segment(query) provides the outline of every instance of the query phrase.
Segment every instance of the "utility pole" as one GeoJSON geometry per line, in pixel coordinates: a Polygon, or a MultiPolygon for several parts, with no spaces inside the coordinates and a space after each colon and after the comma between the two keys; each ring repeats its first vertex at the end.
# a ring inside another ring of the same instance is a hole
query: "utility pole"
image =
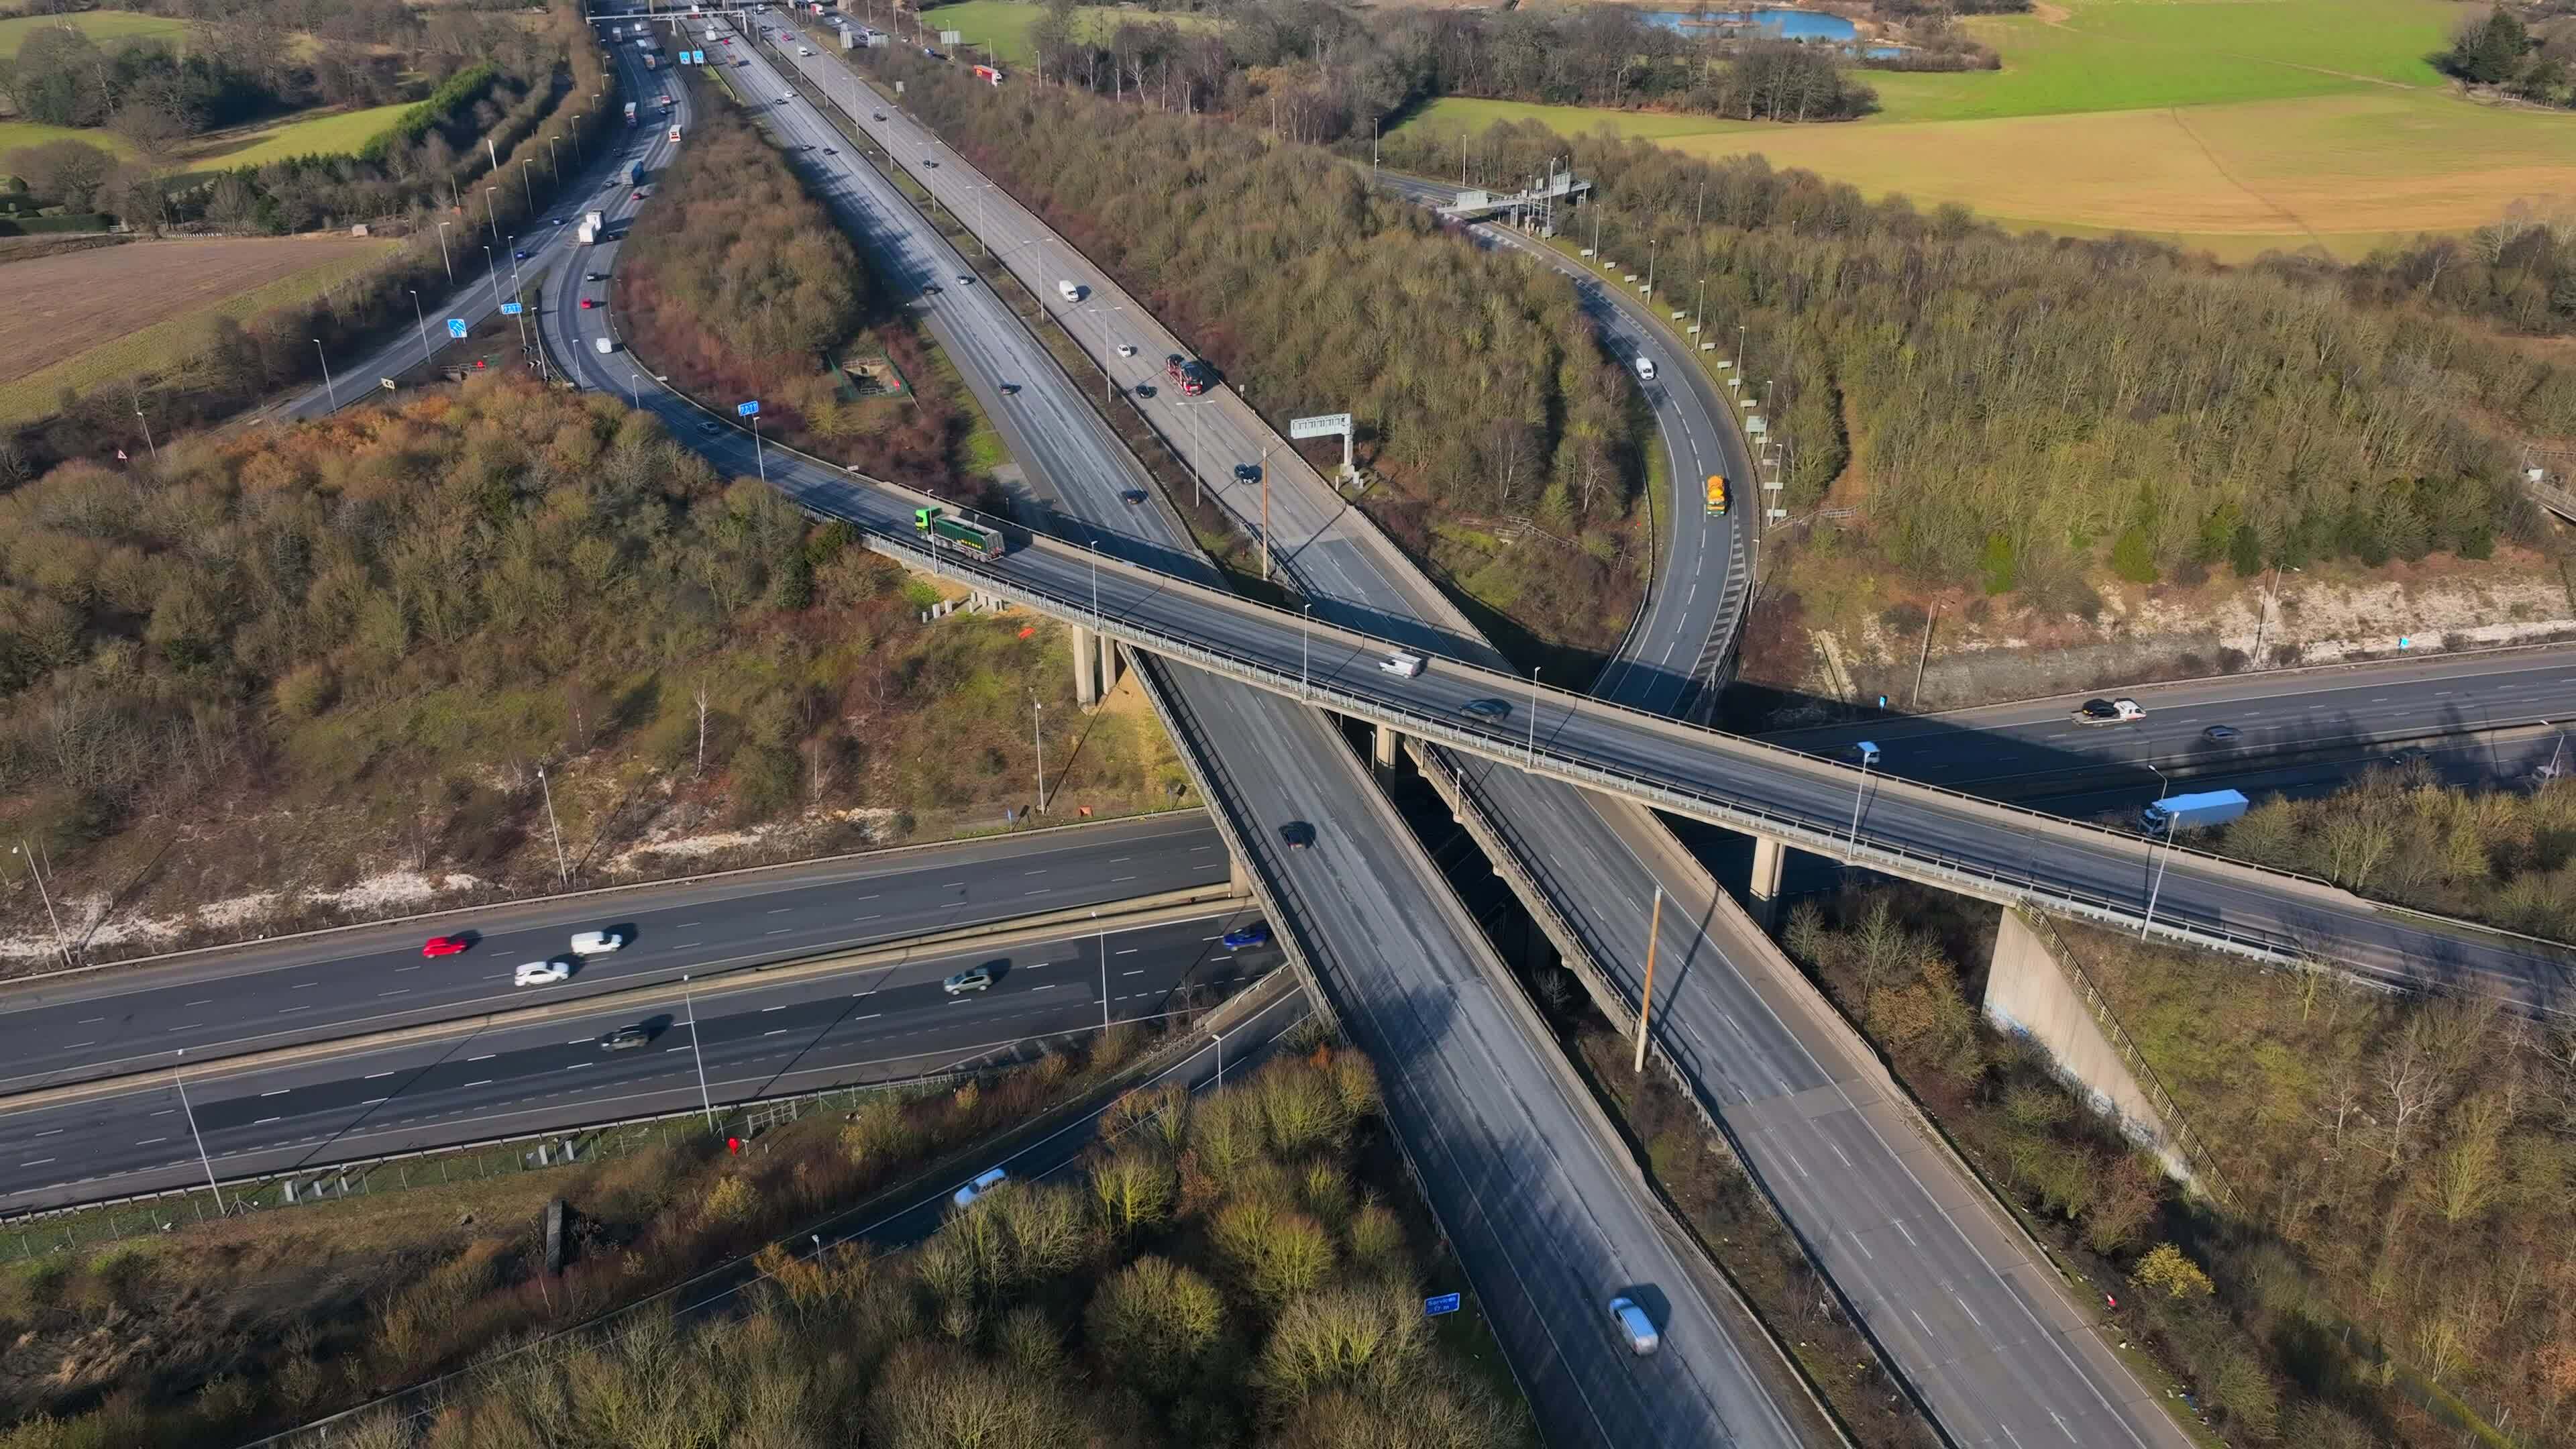
{"type": "Polygon", "coordinates": [[[442,258],[447,278],[452,287],[454,281],[452,262],[447,243],[446,232],[451,223],[443,221],[437,224],[442,253],[442,258]]]}
{"type": "Polygon", "coordinates": [[[1642,1074],[1649,1039],[1652,995],[1663,894],[1662,887],[1658,884],[1651,917],[1649,942],[1640,1005],[1637,1039],[1632,1074],[1642,1074]]]}
{"type": "Polygon", "coordinates": [[[684,975],[684,1004],[687,1014],[687,1022],[691,1035],[691,1046],[698,1079],[701,1087],[702,1109],[708,1130],[712,1133],[716,1125],[712,1112],[711,1095],[708,1088],[698,1030],[694,1016],[693,995],[688,987],[690,976],[684,975]]]}
{"type": "Polygon", "coordinates": [[[174,1068],[174,1083],[182,1102],[183,1114],[186,1118],[204,1170],[220,1216],[228,1216],[228,1211],[201,1135],[193,1118],[193,1111],[186,1094],[183,1075],[174,1068]]]}
{"type": "Polygon", "coordinates": [[[559,887],[568,885],[568,866],[557,820],[551,801],[550,785],[544,768],[539,766],[537,772],[543,794],[559,870],[559,887]]]}

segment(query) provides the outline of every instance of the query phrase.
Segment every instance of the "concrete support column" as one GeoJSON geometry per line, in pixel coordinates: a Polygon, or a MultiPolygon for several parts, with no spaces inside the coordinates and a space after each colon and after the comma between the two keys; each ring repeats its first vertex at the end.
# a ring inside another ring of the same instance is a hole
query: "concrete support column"
{"type": "Polygon", "coordinates": [[[1767,933],[1776,926],[1777,907],[1788,849],[1783,843],[1772,837],[1756,836],[1749,887],[1750,913],[1767,933]]]}
{"type": "Polygon", "coordinates": [[[1253,882],[1242,858],[1229,853],[1230,878],[1229,885],[1239,895],[1247,897],[1253,895],[1253,882]]]}
{"type": "Polygon", "coordinates": [[[1402,736],[1392,725],[1380,723],[1373,726],[1372,765],[1381,774],[1392,773],[1396,768],[1402,736]]]}
{"type": "Polygon", "coordinates": [[[1088,708],[1097,704],[1100,696],[1097,651],[1094,631],[1086,626],[1076,625],[1072,627],[1072,657],[1078,705],[1088,708]]]}
{"type": "Polygon", "coordinates": [[[1097,636],[1099,681],[1100,691],[1104,696],[1119,683],[1121,669],[1117,641],[1104,633],[1097,636]]]}

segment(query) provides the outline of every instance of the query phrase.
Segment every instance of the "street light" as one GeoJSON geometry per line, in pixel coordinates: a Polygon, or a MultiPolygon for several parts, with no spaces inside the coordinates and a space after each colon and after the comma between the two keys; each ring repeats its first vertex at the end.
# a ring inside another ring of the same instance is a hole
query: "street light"
{"type": "Polygon", "coordinates": [[[501,237],[497,230],[496,207],[497,186],[486,186],[487,204],[487,227],[496,245],[501,237]]]}
{"type": "Polygon", "coordinates": [[[442,253],[442,258],[448,280],[452,287],[454,281],[453,274],[452,259],[449,254],[446,232],[452,222],[442,221],[437,224],[442,253]]]}
{"type": "Polygon", "coordinates": [[[68,967],[73,961],[71,951],[65,938],[37,855],[29,848],[23,836],[20,844],[12,849],[12,853],[20,856],[27,861],[31,875],[38,884],[55,938],[57,950],[68,967]]]}
{"type": "Polygon", "coordinates": [[[1538,715],[1539,687],[1540,667],[1534,666],[1532,670],[1532,694],[1527,748],[1529,767],[1535,768],[1535,731],[1538,715]]]}
{"type": "Polygon", "coordinates": [[[703,1113],[709,1132],[715,1129],[710,1093],[708,1087],[694,1014],[693,994],[688,985],[691,978],[684,973],[684,1004],[687,1014],[687,1024],[690,1031],[693,1059],[701,1089],[703,1113]]]}
{"type": "Polygon", "coordinates": [[[534,205],[532,184],[528,164],[534,158],[530,157],[522,157],[518,163],[522,165],[523,195],[533,220],[537,210],[534,205]]]}
{"type": "Polygon", "coordinates": [[[559,137],[550,135],[545,138],[549,149],[550,172],[556,185],[560,187],[559,153],[555,150],[559,137]]]}
{"type": "Polygon", "coordinates": [[[417,290],[407,288],[415,303],[416,321],[419,331],[419,336],[424,349],[424,363],[426,363],[431,353],[425,326],[425,319],[417,290]]]}
{"type": "Polygon", "coordinates": [[[1043,766],[1042,704],[1036,700],[1032,690],[1033,722],[1033,741],[1036,752],[1037,813],[1044,813],[1046,809],[1046,799],[1043,766]]]}
{"type": "Polygon", "coordinates": [[[755,454],[761,480],[766,485],[765,454],[762,449],[759,432],[759,415],[752,416],[751,425],[755,440],[755,454]]]}
{"type": "MultiPolygon", "coordinates": [[[[182,1109],[201,1159],[220,1217],[228,1215],[222,1194],[199,1130],[193,1119],[193,1111],[186,1094],[183,1075],[174,1067],[174,1082],[182,1103],[182,1109]]],[[[184,1056],[184,1048],[179,1055],[184,1056]]]]}
{"type": "MultiPolygon", "coordinates": [[[[2165,812],[2163,833],[2167,847],[2165,857],[2158,865],[2151,882],[2151,890],[2140,929],[2140,939],[2144,941],[2150,930],[2165,868],[2169,865],[2174,848],[2173,838],[2174,818],[2170,812],[2165,812]]],[[[2159,780],[2158,796],[2161,800],[2168,792],[2168,783],[2161,770],[2151,762],[2141,761],[2159,780]]],[[[2149,854],[2153,853],[2154,838],[2151,834],[2148,842],[2149,854]]]]}
{"type": "Polygon", "coordinates": [[[1303,621],[1301,628],[1300,699],[1306,698],[1308,693],[1308,673],[1313,605],[1309,603],[1302,607],[1303,621]]]}
{"type": "Polygon", "coordinates": [[[330,409],[336,411],[336,397],[332,377],[327,364],[327,356],[324,351],[322,342],[318,338],[313,340],[326,382],[326,403],[330,409]]]}
{"type": "Polygon", "coordinates": [[[140,406],[139,391],[133,397],[133,411],[142,429],[147,442],[147,447],[153,460],[157,465],[157,445],[154,441],[146,418],[140,406]]]}
{"type": "Polygon", "coordinates": [[[1864,740],[1856,743],[1854,749],[1859,756],[1861,767],[1860,781],[1856,789],[1850,836],[1851,843],[1856,850],[1857,828],[1866,792],[1869,770],[1879,757],[1880,751],[1874,742],[1864,740]]]}
{"type": "Polygon", "coordinates": [[[540,765],[536,772],[540,782],[556,854],[558,858],[559,886],[568,886],[568,866],[561,837],[559,825],[551,800],[550,784],[544,768],[540,765]]]}
{"type": "Polygon", "coordinates": [[[1086,545],[1090,555],[1093,610],[1096,630],[1103,621],[1100,601],[1098,564],[1099,558],[1097,539],[1091,539],[1086,545]]]}

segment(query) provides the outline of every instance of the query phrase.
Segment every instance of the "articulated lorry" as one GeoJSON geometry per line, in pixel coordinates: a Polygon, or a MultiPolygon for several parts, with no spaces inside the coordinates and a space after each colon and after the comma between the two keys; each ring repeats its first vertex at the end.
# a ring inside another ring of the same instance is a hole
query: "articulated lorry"
{"type": "Polygon", "coordinates": [[[2142,830],[2151,835],[2168,835],[2174,831],[2209,828],[2230,822],[2243,816],[2249,808],[2249,800],[2241,792],[2229,789],[2167,796],[2144,807],[2139,817],[2142,830]]]}
{"type": "Polygon", "coordinates": [[[916,527],[926,538],[987,557],[1000,557],[1006,550],[1006,541],[1000,531],[950,514],[938,507],[922,507],[915,510],[916,527]]]}

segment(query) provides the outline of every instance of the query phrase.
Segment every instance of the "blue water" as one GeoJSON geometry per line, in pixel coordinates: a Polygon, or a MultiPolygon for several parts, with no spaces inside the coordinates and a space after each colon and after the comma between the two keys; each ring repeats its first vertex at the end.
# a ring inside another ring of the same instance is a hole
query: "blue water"
{"type": "Polygon", "coordinates": [[[1842,17],[1794,9],[1760,8],[1754,10],[1726,12],[1711,9],[1704,17],[1691,12],[1643,11],[1640,17],[1650,23],[1687,34],[1697,29],[1702,20],[1712,24],[1758,24],[1793,39],[1816,38],[1847,43],[1857,37],[1855,23],[1842,17]]]}

